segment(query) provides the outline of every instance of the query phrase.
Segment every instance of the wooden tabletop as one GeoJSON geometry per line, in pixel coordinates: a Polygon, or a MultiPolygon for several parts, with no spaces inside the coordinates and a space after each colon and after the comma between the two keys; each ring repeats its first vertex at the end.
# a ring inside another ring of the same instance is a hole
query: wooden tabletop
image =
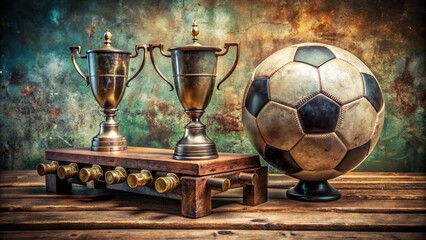
{"type": "Polygon", "coordinates": [[[92,190],[78,185],[73,186],[73,195],[46,194],[44,187],[44,178],[37,175],[35,171],[2,171],[0,175],[0,238],[7,239],[38,238],[84,238],[163,239],[264,239],[291,238],[322,239],[354,237],[372,239],[426,239],[426,177],[424,173],[350,173],[330,181],[333,186],[342,192],[343,197],[337,201],[325,203],[312,203],[295,201],[286,198],[285,190],[294,185],[296,180],[284,175],[269,174],[269,199],[267,203],[252,207],[242,205],[240,188],[218,195],[213,199],[213,212],[209,216],[197,219],[191,219],[180,216],[180,202],[177,200],[146,196],[103,189],[92,190]]]}

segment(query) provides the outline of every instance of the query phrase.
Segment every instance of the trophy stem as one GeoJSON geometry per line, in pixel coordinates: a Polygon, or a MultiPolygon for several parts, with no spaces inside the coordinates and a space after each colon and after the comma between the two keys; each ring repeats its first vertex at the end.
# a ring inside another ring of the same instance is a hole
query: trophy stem
{"type": "Polygon", "coordinates": [[[92,151],[121,151],[127,149],[127,145],[125,137],[119,132],[119,123],[115,121],[114,116],[115,118],[115,113],[118,109],[103,109],[104,115],[104,121],[100,123],[100,129],[98,134],[93,138],[91,148],[92,151]]]}
{"type": "Polygon", "coordinates": [[[185,134],[176,145],[173,157],[174,159],[183,160],[202,160],[218,158],[218,154],[217,152],[215,143],[207,136],[206,131],[206,127],[200,120],[200,119],[204,112],[204,110],[188,110],[184,112],[186,112],[190,118],[190,122],[185,126],[185,134]]]}

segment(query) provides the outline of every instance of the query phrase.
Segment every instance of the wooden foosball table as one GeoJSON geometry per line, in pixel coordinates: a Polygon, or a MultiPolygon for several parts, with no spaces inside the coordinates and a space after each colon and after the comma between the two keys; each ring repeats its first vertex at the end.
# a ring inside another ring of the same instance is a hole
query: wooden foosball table
{"type": "Polygon", "coordinates": [[[129,147],[126,151],[110,152],[101,152],[91,151],[87,148],[46,150],[44,157],[52,162],[39,164],[37,171],[41,175],[45,175],[46,185],[46,191],[54,193],[72,193],[72,184],[81,184],[93,189],[104,188],[147,195],[181,200],[181,214],[186,217],[197,218],[209,215],[212,209],[212,196],[235,188],[242,188],[243,205],[254,206],[267,201],[267,167],[261,167],[258,156],[253,155],[229,153],[220,153],[217,159],[190,161],[176,160],[172,158],[173,150],[137,147],[129,147]]]}

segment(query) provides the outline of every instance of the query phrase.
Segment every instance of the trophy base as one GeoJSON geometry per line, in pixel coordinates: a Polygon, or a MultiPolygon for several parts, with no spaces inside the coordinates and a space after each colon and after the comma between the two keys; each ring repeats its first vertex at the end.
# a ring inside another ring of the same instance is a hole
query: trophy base
{"type": "Polygon", "coordinates": [[[104,121],[100,123],[100,127],[99,132],[92,140],[91,149],[93,151],[103,151],[107,152],[116,151],[122,151],[127,149],[127,145],[125,137],[119,132],[119,124],[114,120],[115,112],[118,110],[114,108],[115,109],[103,109],[104,115],[104,121]]]}
{"type": "Polygon", "coordinates": [[[112,138],[102,139],[94,137],[92,141],[91,150],[94,151],[122,151],[127,149],[127,143],[125,138],[124,137],[120,138],[112,138]]]}
{"type": "Polygon", "coordinates": [[[216,147],[215,143],[207,136],[206,131],[206,126],[199,121],[199,118],[204,111],[199,111],[194,110],[190,111],[186,111],[188,115],[194,114],[197,118],[191,118],[191,120],[185,127],[185,133],[181,140],[176,144],[174,153],[173,158],[179,160],[201,160],[214,159],[219,157],[216,147]]]}
{"type": "Polygon", "coordinates": [[[177,143],[175,147],[175,152],[174,150],[173,158],[179,160],[201,160],[214,159],[219,157],[218,154],[216,147],[214,143],[206,144],[181,144],[177,143]]]}

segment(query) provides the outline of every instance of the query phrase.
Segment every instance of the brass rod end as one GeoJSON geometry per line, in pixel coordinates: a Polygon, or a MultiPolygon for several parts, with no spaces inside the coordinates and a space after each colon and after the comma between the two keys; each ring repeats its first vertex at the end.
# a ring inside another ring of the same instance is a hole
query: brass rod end
{"type": "Polygon", "coordinates": [[[98,180],[103,177],[103,172],[102,168],[98,165],[94,164],[92,167],[88,168],[82,168],[79,173],[80,180],[85,183],[91,180],[98,180]]]}
{"type": "Polygon", "coordinates": [[[57,175],[61,180],[67,179],[71,177],[74,177],[78,175],[78,170],[79,172],[78,165],[75,163],[70,163],[69,165],[59,166],[57,170],[57,175]]]}
{"type": "Polygon", "coordinates": [[[166,173],[168,174],[164,177],[162,177],[158,178],[155,182],[155,188],[157,192],[162,193],[168,192],[173,190],[177,189],[180,184],[180,182],[179,178],[176,174],[172,173],[166,173]]]}
{"type": "Polygon", "coordinates": [[[48,163],[42,163],[38,164],[37,169],[38,174],[41,176],[48,174],[56,173],[57,169],[59,166],[58,162],[56,161],[51,161],[53,162],[46,164],[48,163]]]}
{"type": "Polygon", "coordinates": [[[105,182],[108,184],[116,184],[121,183],[125,181],[127,177],[127,173],[125,169],[121,167],[116,167],[115,170],[111,170],[106,172],[105,175],[105,182]]]}
{"type": "Polygon", "coordinates": [[[129,187],[133,188],[140,187],[148,185],[153,182],[153,177],[150,171],[148,170],[143,170],[139,173],[134,173],[130,174],[127,178],[127,182],[129,186],[129,187]]]}
{"type": "Polygon", "coordinates": [[[231,185],[231,181],[229,179],[225,178],[209,178],[206,183],[209,188],[219,191],[223,192],[228,191],[231,185]]]}
{"type": "Polygon", "coordinates": [[[239,183],[241,184],[252,185],[256,185],[258,181],[258,174],[256,173],[240,173],[238,179],[239,183]]]}

